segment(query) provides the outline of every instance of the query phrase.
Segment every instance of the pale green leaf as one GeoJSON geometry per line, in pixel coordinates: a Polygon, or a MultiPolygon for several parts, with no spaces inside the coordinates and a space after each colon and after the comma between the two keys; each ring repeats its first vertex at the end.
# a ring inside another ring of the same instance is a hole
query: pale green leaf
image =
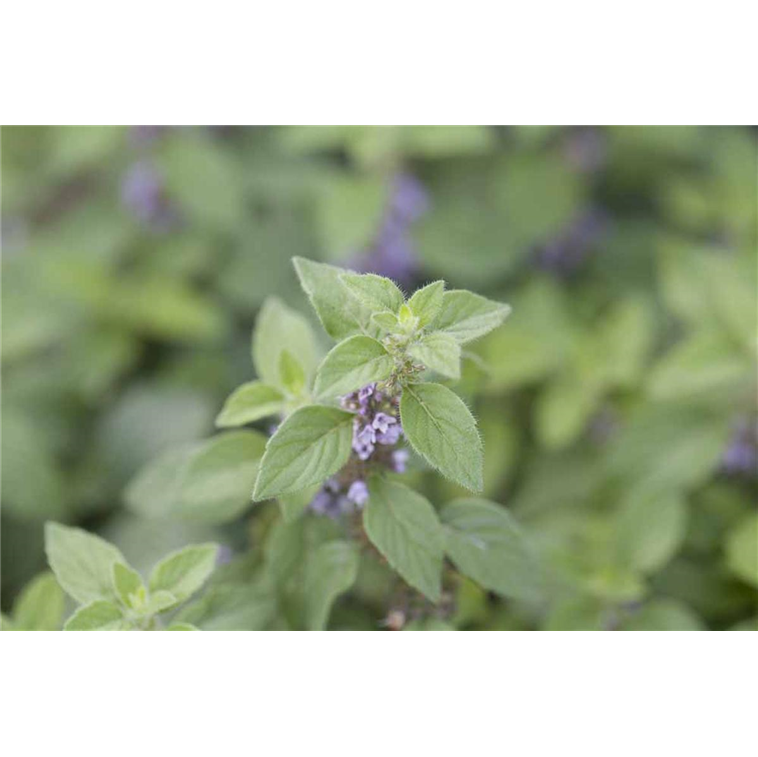
{"type": "Polygon", "coordinates": [[[340,280],[350,293],[367,308],[374,312],[389,311],[395,314],[404,302],[404,295],[394,282],[387,278],[374,274],[360,274],[347,272],[340,275],[340,280]]]}
{"type": "Polygon", "coordinates": [[[580,596],[560,601],[551,608],[542,630],[549,631],[588,631],[607,630],[608,620],[608,608],[602,600],[593,596],[580,596]]]}
{"type": "Polygon", "coordinates": [[[146,602],[141,606],[136,608],[139,614],[145,616],[150,616],[158,614],[172,608],[181,603],[182,600],[169,591],[165,590],[152,591],[146,602]]]}
{"type": "Polygon", "coordinates": [[[149,588],[151,593],[162,591],[170,592],[179,602],[183,601],[200,589],[215,568],[218,547],[215,543],[189,546],[173,553],[159,562],[152,571],[149,581],[149,588]]]}
{"type": "Polygon", "coordinates": [[[64,594],[52,573],[47,572],[38,576],[25,587],[14,604],[13,622],[16,630],[45,631],[60,630],[62,624],[64,608],[64,594]]]}
{"type": "Polygon", "coordinates": [[[285,420],[268,442],[255,485],[253,497],[255,501],[300,491],[310,485],[320,483],[336,472],[346,463],[351,451],[352,431],[354,415],[336,408],[315,405],[300,408],[285,420]]]}
{"type": "Polygon", "coordinates": [[[496,302],[464,290],[453,290],[444,293],[441,311],[431,326],[436,330],[444,331],[452,336],[460,343],[465,343],[476,339],[488,333],[502,324],[511,310],[510,306],[496,302]]]}
{"type": "Polygon", "coordinates": [[[252,351],[253,361],[258,374],[265,383],[278,387],[283,387],[280,362],[281,354],[285,349],[297,357],[307,376],[311,374],[317,363],[315,344],[315,338],[309,323],[303,316],[288,307],[275,297],[269,297],[264,303],[258,315],[252,339],[252,351]]]}
{"type": "Polygon", "coordinates": [[[336,345],[326,356],[318,369],[314,390],[317,397],[332,398],[350,393],[370,383],[385,379],[391,374],[394,364],[393,360],[381,343],[367,336],[356,335],[336,345]]]}
{"type": "Polygon", "coordinates": [[[617,548],[619,558],[624,565],[642,572],[653,572],[659,569],[674,556],[682,544],[686,531],[688,513],[686,505],[678,493],[642,490],[630,493],[623,502],[617,516],[616,525],[617,548]]]}
{"type": "Polygon", "coordinates": [[[483,484],[483,457],[482,444],[473,417],[463,401],[449,389],[439,384],[409,384],[403,390],[400,406],[401,419],[404,433],[415,450],[445,476],[473,491],[481,491],[483,484]]]}
{"type": "Polygon", "coordinates": [[[219,523],[235,519],[250,506],[250,497],[266,445],[266,437],[259,432],[248,430],[222,433],[204,443],[196,450],[184,472],[176,502],[170,511],[171,515],[219,523]]]}
{"type": "Polygon", "coordinates": [[[257,585],[221,585],[211,587],[201,599],[181,609],[173,622],[178,623],[191,624],[204,631],[227,630],[239,631],[248,630],[264,630],[271,622],[277,610],[275,596],[266,586],[257,585]]]}
{"type": "Polygon", "coordinates": [[[61,587],[73,598],[83,604],[100,599],[113,600],[117,598],[112,585],[112,567],[115,562],[126,563],[125,558],[116,547],[97,536],[80,529],[49,522],[45,526],[45,548],[49,563],[61,587]]]}
{"type": "Polygon", "coordinates": [[[139,601],[140,593],[145,591],[142,580],[139,574],[131,568],[121,563],[114,563],[112,570],[113,586],[116,594],[124,605],[128,607],[134,607],[135,601],[139,601]]]}
{"type": "Polygon", "coordinates": [[[306,385],[306,378],[305,371],[302,365],[299,361],[290,351],[285,349],[281,352],[279,362],[279,372],[283,388],[291,395],[296,396],[301,394],[306,385]]]}
{"type": "Polygon", "coordinates": [[[199,631],[200,629],[190,623],[178,622],[170,625],[166,630],[169,631],[199,631]]]}
{"type": "Polygon", "coordinates": [[[600,387],[591,381],[582,379],[568,372],[564,372],[547,382],[540,392],[534,407],[535,416],[534,421],[536,435],[540,443],[548,449],[558,449],[566,446],[577,439],[586,427],[602,395],[600,387]]]}
{"type": "Polygon", "coordinates": [[[170,449],[159,455],[145,465],[130,482],[126,489],[124,496],[128,508],[143,517],[154,518],[169,516],[176,510],[180,490],[190,464],[196,455],[203,447],[202,443],[189,443],[176,448],[170,449]]]}
{"type": "Polygon", "coordinates": [[[372,315],[372,321],[378,326],[385,331],[392,332],[400,331],[399,321],[397,315],[389,311],[381,311],[372,315]]]}
{"type": "Polygon", "coordinates": [[[420,591],[433,602],[439,601],[441,593],[441,577],[443,557],[443,533],[435,510],[423,496],[401,484],[374,476],[369,481],[369,499],[365,507],[363,519],[364,527],[370,540],[389,563],[409,584],[420,591]]]}
{"type": "Polygon", "coordinates": [[[281,413],[284,406],[284,395],[276,388],[259,381],[252,381],[239,386],[227,399],[221,412],[216,419],[216,425],[220,427],[229,427],[247,424],[265,417],[281,413]]]}
{"type": "Polygon", "coordinates": [[[277,497],[284,521],[290,523],[297,519],[304,513],[308,506],[315,496],[321,486],[315,485],[307,488],[299,492],[294,492],[290,494],[277,497]]]}
{"type": "Polygon", "coordinates": [[[336,257],[343,256],[350,251],[364,248],[370,241],[380,221],[386,200],[388,188],[385,178],[378,172],[351,172],[332,173],[320,183],[318,192],[315,197],[315,217],[322,244],[329,255],[336,257]]]}
{"type": "Polygon", "coordinates": [[[445,550],[460,571],[487,589],[508,597],[530,599],[540,594],[540,570],[534,554],[519,526],[505,508],[492,502],[481,499],[460,499],[446,505],[440,513],[445,535],[445,550]]]}
{"type": "Polygon", "coordinates": [[[64,631],[116,631],[125,629],[126,623],[121,610],[117,605],[107,601],[97,600],[79,608],[64,626],[64,631]]]}
{"type": "Polygon", "coordinates": [[[293,261],[303,289],[308,296],[326,332],[335,340],[341,340],[357,333],[363,333],[372,336],[378,335],[376,327],[371,325],[371,310],[358,301],[340,281],[340,276],[346,273],[345,269],[296,257],[293,261]]]}
{"type": "Polygon", "coordinates": [[[443,332],[433,332],[423,336],[408,349],[409,354],[429,369],[449,378],[457,380],[460,376],[461,348],[459,343],[450,335],[443,332]]]}
{"type": "Polygon", "coordinates": [[[625,631],[701,631],[706,630],[701,620],[685,605],[674,600],[666,599],[658,599],[648,603],[621,623],[618,630],[625,631]]]}
{"type": "Polygon", "coordinates": [[[356,545],[343,541],[335,541],[322,544],[315,551],[306,565],[305,594],[305,603],[306,625],[309,630],[325,630],[332,605],[337,597],[352,586],[357,576],[359,560],[356,545]]]}
{"type": "Polygon", "coordinates": [[[407,302],[413,314],[419,319],[419,326],[424,327],[433,322],[440,312],[442,307],[445,287],[444,281],[436,281],[416,291],[407,302]]]}

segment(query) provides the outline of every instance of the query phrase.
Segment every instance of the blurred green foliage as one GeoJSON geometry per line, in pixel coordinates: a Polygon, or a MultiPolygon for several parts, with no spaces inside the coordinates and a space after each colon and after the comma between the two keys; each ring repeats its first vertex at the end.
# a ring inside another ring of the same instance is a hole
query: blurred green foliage
{"type": "MultiPolygon", "coordinates": [[[[274,508],[241,506],[221,487],[212,493],[231,521],[219,526],[192,518],[196,489],[151,521],[124,507],[126,487],[143,465],[184,444],[199,470],[223,452],[223,437],[199,447],[229,391],[250,378],[250,329],[264,297],[273,294],[311,318],[289,260],[296,255],[384,271],[378,234],[398,173],[413,175],[428,193],[428,209],[413,226],[406,289],[439,278],[513,305],[512,317],[470,353],[459,389],[478,414],[485,443],[485,496],[504,504],[532,538],[548,568],[548,592],[539,602],[505,601],[462,579],[444,618],[422,613],[409,628],[694,630],[756,627],[758,586],[756,431],[756,265],[758,142],[754,129],[682,127],[554,128],[413,127],[163,128],[3,128],[2,134],[2,607],[23,627],[24,586],[45,567],[41,533],[46,519],[81,525],[112,540],[140,571],[188,541],[217,540],[243,556],[221,570],[187,619],[205,627],[287,627],[261,585],[260,565],[303,554],[284,537],[274,508]]],[[[360,565],[355,591],[335,606],[331,628],[377,628],[393,595],[380,566],[360,565]]],[[[464,493],[435,476],[418,471],[419,484],[438,506],[464,493]]],[[[231,476],[245,481],[244,460],[225,461],[231,476]]],[[[26,591],[48,587],[49,575],[26,591]]],[[[330,532],[330,522],[306,526],[330,532]]]]}

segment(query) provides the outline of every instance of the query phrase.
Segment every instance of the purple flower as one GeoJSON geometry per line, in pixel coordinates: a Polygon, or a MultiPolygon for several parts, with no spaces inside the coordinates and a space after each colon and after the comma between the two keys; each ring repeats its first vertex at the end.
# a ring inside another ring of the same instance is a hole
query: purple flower
{"type": "Polygon", "coordinates": [[[362,388],[358,391],[358,399],[362,406],[365,406],[373,393],[376,387],[376,383],[372,383],[362,388]]]}
{"type": "Polygon", "coordinates": [[[352,504],[347,497],[339,493],[339,484],[331,478],[316,495],[309,505],[310,509],[317,514],[324,515],[334,519],[348,512],[352,509],[352,504]]]}
{"type": "Polygon", "coordinates": [[[369,424],[358,430],[361,426],[357,423],[354,429],[352,448],[357,454],[360,460],[367,460],[373,452],[376,439],[376,435],[374,430],[369,424]]]}
{"type": "Polygon", "coordinates": [[[429,197],[422,184],[412,175],[405,173],[401,173],[396,175],[393,181],[393,189],[389,209],[391,214],[407,222],[413,222],[418,220],[429,210],[429,197]]]}
{"type": "Polygon", "coordinates": [[[177,214],[165,194],[163,181],[156,169],[148,161],[139,161],[131,166],[123,180],[121,190],[122,203],[145,225],[157,230],[165,231],[174,226],[178,219],[177,214]]]}
{"type": "Polygon", "coordinates": [[[400,449],[392,452],[392,470],[397,473],[404,473],[406,469],[406,464],[409,457],[408,451],[404,449],[400,449]]]}
{"type": "Polygon", "coordinates": [[[389,201],[372,243],[369,247],[354,258],[351,265],[357,269],[378,273],[403,283],[411,280],[418,269],[418,259],[410,234],[410,226],[415,222],[428,210],[429,202],[428,195],[423,187],[412,175],[400,173],[393,178],[389,201]]]}
{"type": "Polygon", "coordinates": [[[234,554],[233,550],[227,545],[222,544],[219,548],[217,553],[216,560],[216,565],[219,566],[227,564],[233,560],[234,554]]]}
{"type": "Polygon", "coordinates": [[[755,425],[746,419],[742,418],[735,424],[733,433],[729,443],[722,456],[721,467],[724,472],[731,475],[748,474],[755,474],[758,470],[758,431],[755,425]]]}
{"type": "Polygon", "coordinates": [[[378,430],[385,434],[389,426],[397,423],[397,419],[382,412],[378,412],[374,418],[372,424],[373,428],[378,430]]]}
{"type": "Polygon", "coordinates": [[[402,428],[400,424],[396,424],[389,427],[386,432],[378,432],[376,435],[376,442],[383,445],[393,445],[397,443],[402,435],[402,428]]]}
{"type": "Polygon", "coordinates": [[[592,209],[577,217],[557,236],[536,250],[535,259],[537,266],[553,274],[559,278],[565,279],[575,274],[585,261],[589,254],[598,244],[607,231],[607,220],[605,214],[596,209],[592,209]]]}
{"type": "Polygon", "coordinates": [[[364,505],[368,499],[368,489],[366,483],[359,479],[352,483],[347,493],[347,499],[359,506],[364,505]]]}

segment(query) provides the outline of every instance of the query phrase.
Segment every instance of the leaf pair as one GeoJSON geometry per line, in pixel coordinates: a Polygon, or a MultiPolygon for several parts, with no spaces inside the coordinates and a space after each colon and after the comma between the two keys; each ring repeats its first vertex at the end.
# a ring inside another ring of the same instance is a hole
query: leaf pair
{"type": "Polygon", "coordinates": [[[251,381],[240,386],[229,396],[216,420],[216,425],[222,428],[240,426],[269,416],[285,414],[291,401],[300,402],[306,397],[317,362],[316,340],[310,325],[304,317],[273,296],[266,300],[261,308],[252,337],[252,358],[259,380],[251,381]]]}
{"type": "Polygon", "coordinates": [[[460,571],[488,589],[509,597],[534,598],[541,590],[539,567],[530,547],[514,520],[504,508],[488,501],[479,499],[458,500],[447,505],[439,515],[425,498],[402,484],[375,477],[369,483],[370,497],[364,513],[363,523],[368,537],[395,570],[412,586],[436,603],[441,598],[441,578],[444,555],[448,555],[460,571]]]}

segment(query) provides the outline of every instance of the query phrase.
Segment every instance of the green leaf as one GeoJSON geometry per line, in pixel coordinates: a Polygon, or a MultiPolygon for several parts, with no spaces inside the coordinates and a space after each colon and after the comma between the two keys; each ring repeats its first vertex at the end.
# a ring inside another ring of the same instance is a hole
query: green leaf
{"type": "Polygon", "coordinates": [[[215,568],[218,547],[215,543],[190,546],[175,552],[160,561],[152,571],[149,581],[149,588],[151,593],[162,591],[171,592],[179,603],[185,600],[200,589],[215,568]]]}
{"type": "Polygon", "coordinates": [[[319,185],[319,190],[315,197],[316,221],[322,244],[328,254],[334,257],[343,256],[353,250],[363,249],[368,244],[375,233],[381,218],[387,196],[388,186],[383,176],[376,172],[353,172],[328,175],[319,185]]]}
{"type": "Polygon", "coordinates": [[[221,144],[196,134],[185,134],[179,137],[166,140],[162,150],[157,151],[157,158],[163,168],[168,191],[184,208],[190,218],[208,226],[225,231],[236,228],[244,216],[245,208],[241,166],[221,144]]]}
{"type": "Polygon", "coordinates": [[[320,483],[336,472],[346,463],[351,451],[353,414],[331,407],[314,405],[300,408],[285,420],[268,442],[255,485],[253,500],[258,501],[280,495],[297,492],[313,484],[320,483]]]}
{"type": "Polygon", "coordinates": [[[158,614],[174,607],[182,601],[169,591],[164,590],[160,590],[151,593],[148,599],[142,606],[135,608],[141,616],[150,616],[158,614]]]}
{"type": "Polygon", "coordinates": [[[461,346],[452,336],[443,332],[433,332],[422,337],[408,349],[409,354],[429,369],[449,378],[457,380],[460,376],[461,346]]]}
{"type": "Polygon", "coordinates": [[[126,500],[128,507],[146,518],[175,517],[221,523],[235,518],[250,506],[250,496],[268,438],[254,430],[241,430],[222,433],[204,442],[191,444],[166,452],[147,465],[127,487],[126,500]]]}
{"type": "Polygon", "coordinates": [[[171,515],[176,509],[180,490],[190,464],[203,445],[195,443],[190,443],[168,450],[151,461],[139,471],[126,488],[125,500],[129,509],[144,517],[156,518],[171,515]]]}
{"type": "Polygon", "coordinates": [[[230,427],[243,425],[265,417],[281,413],[284,407],[284,395],[276,388],[259,381],[253,381],[244,384],[237,388],[227,399],[221,412],[216,419],[216,425],[220,427],[230,427]]]}
{"type": "Polygon", "coordinates": [[[436,512],[430,503],[421,495],[404,485],[374,476],[369,480],[369,499],[364,510],[363,523],[369,539],[395,570],[412,586],[420,591],[433,602],[438,602],[441,595],[441,576],[443,557],[443,534],[436,512]]]}
{"type": "Polygon", "coordinates": [[[263,304],[258,315],[252,339],[252,354],[255,367],[259,375],[265,383],[278,387],[283,387],[280,359],[282,352],[286,349],[300,361],[306,376],[310,376],[317,362],[315,346],[315,338],[309,323],[303,316],[288,307],[275,297],[269,297],[263,304]]]}
{"type": "Polygon", "coordinates": [[[144,593],[144,588],[142,580],[139,574],[129,567],[121,563],[115,563],[112,568],[113,586],[116,594],[126,607],[135,607],[135,600],[139,602],[140,592],[144,593]]]}
{"type": "Polygon", "coordinates": [[[169,631],[199,631],[200,629],[190,623],[178,622],[170,625],[166,630],[169,631]]]}
{"type": "Polygon", "coordinates": [[[604,602],[597,597],[589,596],[579,596],[564,600],[556,604],[552,607],[543,627],[544,631],[555,631],[606,630],[608,618],[607,608],[604,602]]]}
{"type": "Polygon", "coordinates": [[[318,484],[307,488],[299,492],[295,492],[287,495],[281,495],[277,498],[279,503],[283,518],[285,523],[290,523],[298,519],[304,512],[317,493],[320,487],[318,484]]]}
{"type": "Polygon", "coordinates": [[[64,626],[64,631],[116,631],[125,629],[126,623],[121,610],[116,604],[101,600],[97,600],[79,608],[64,626]]]}
{"type": "Polygon", "coordinates": [[[679,493],[651,491],[633,491],[623,502],[616,518],[617,551],[622,564],[645,573],[657,571],[674,556],[682,544],[686,531],[688,512],[686,506],[679,493]]]}
{"type": "Polygon", "coordinates": [[[371,325],[371,310],[358,301],[340,281],[341,274],[347,273],[345,269],[296,257],[293,262],[302,286],[327,333],[335,340],[341,340],[357,333],[363,333],[372,336],[377,336],[377,328],[371,325]]]}
{"type": "Polygon", "coordinates": [[[52,573],[45,572],[34,579],[25,587],[14,604],[14,627],[18,630],[41,631],[53,631],[60,630],[62,624],[64,608],[64,594],[52,573]]]}
{"type": "Polygon", "coordinates": [[[389,311],[395,314],[404,302],[403,292],[390,279],[374,274],[361,274],[346,272],[339,277],[341,282],[355,298],[371,311],[389,311]]]}
{"type": "Polygon", "coordinates": [[[424,327],[433,322],[440,312],[442,308],[445,286],[444,281],[436,281],[416,291],[407,302],[413,314],[419,319],[419,326],[424,327]]]}
{"type": "Polygon", "coordinates": [[[372,321],[384,331],[392,332],[396,332],[401,330],[397,315],[388,311],[381,311],[372,315],[372,321]]]}
{"type": "Polygon", "coordinates": [[[393,359],[381,343],[367,336],[356,335],[336,345],[327,355],[319,367],[316,377],[314,391],[317,397],[332,398],[352,392],[367,384],[387,378],[392,372],[394,365],[393,359]]]}
{"type": "Polygon", "coordinates": [[[718,392],[730,394],[744,384],[748,384],[752,379],[751,361],[726,334],[707,328],[694,333],[668,351],[654,366],[649,379],[650,394],[655,399],[684,398],[701,393],[718,392]]]}
{"type": "Polygon", "coordinates": [[[620,625],[619,630],[624,631],[701,631],[706,630],[701,620],[685,605],[674,600],[662,599],[651,601],[634,614],[620,625]]]}
{"type": "Polygon", "coordinates": [[[229,521],[237,517],[250,506],[250,497],[266,446],[266,437],[259,432],[246,430],[221,433],[204,443],[195,451],[184,473],[175,505],[170,511],[172,515],[218,523],[229,521]]]}
{"type": "Polygon", "coordinates": [[[348,590],[356,580],[359,561],[357,549],[353,544],[343,541],[334,541],[322,544],[315,550],[306,567],[305,592],[305,601],[306,623],[308,630],[322,630],[326,628],[331,607],[338,596],[348,590]]]}
{"type": "Polygon", "coordinates": [[[0,631],[10,632],[16,630],[15,626],[8,616],[0,612],[0,631]]]}
{"type": "Polygon", "coordinates": [[[758,515],[751,514],[740,521],[727,537],[726,546],[726,558],[728,568],[739,578],[753,586],[758,587],[758,515]]]}
{"type": "Polygon", "coordinates": [[[539,566],[530,546],[518,525],[507,510],[501,506],[483,499],[460,499],[450,503],[443,508],[440,515],[445,535],[445,550],[460,571],[487,589],[508,597],[532,599],[540,594],[539,566]]]}
{"type": "Polygon", "coordinates": [[[268,537],[265,547],[265,560],[267,572],[276,586],[281,587],[289,580],[301,564],[306,548],[304,520],[300,519],[289,523],[282,521],[275,523],[268,537]]]}
{"type": "Polygon", "coordinates": [[[602,389],[592,381],[583,379],[568,372],[563,372],[547,382],[540,392],[534,407],[534,422],[536,434],[541,445],[548,449],[558,449],[566,446],[575,440],[585,429],[602,395],[602,389]]]}
{"type": "Polygon", "coordinates": [[[279,370],[282,384],[285,390],[292,396],[299,396],[303,391],[306,385],[306,377],[304,369],[300,362],[294,357],[290,351],[285,349],[280,353],[279,370]]]}
{"type": "Polygon", "coordinates": [[[432,325],[435,330],[443,331],[451,335],[460,343],[465,343],[476,339],[488,333],[502,324],[511,311],[510,306],[496,302],[464,290],[453,290],[444,293],[443,298],[442,308],[437,318],[432,325]]]}
{"type": "Polygon", "coordinates": [[[117,548],[99,537],[80,529],[49,522],[45,526],[45,548],[49,563],[61,587],[73,598],[83,604],[100,599],[117,600],[112,584],[112,567],[115,562],[126,563],[125,559],[117,548]]]}
{"type": "Polygon", "coordinates": [[[401,420],[405,435],[415,450],[445,476],[473,491],[481,491],[483,484],[483,458],[482,445],[473,416],[460,398],[448,388],[438,384],[408,384],[403,391],[400,404],[401,420]]]}
{"type": "Polygon", "coordinates": [[[276,603],[274,595],[266,587],[258,585],[219,585],[210,588],[201,599],[181,609],[174,622],[191,624],[204,631],[223,630],[264,630],[271,622],[276,612],[276,603]]]}

